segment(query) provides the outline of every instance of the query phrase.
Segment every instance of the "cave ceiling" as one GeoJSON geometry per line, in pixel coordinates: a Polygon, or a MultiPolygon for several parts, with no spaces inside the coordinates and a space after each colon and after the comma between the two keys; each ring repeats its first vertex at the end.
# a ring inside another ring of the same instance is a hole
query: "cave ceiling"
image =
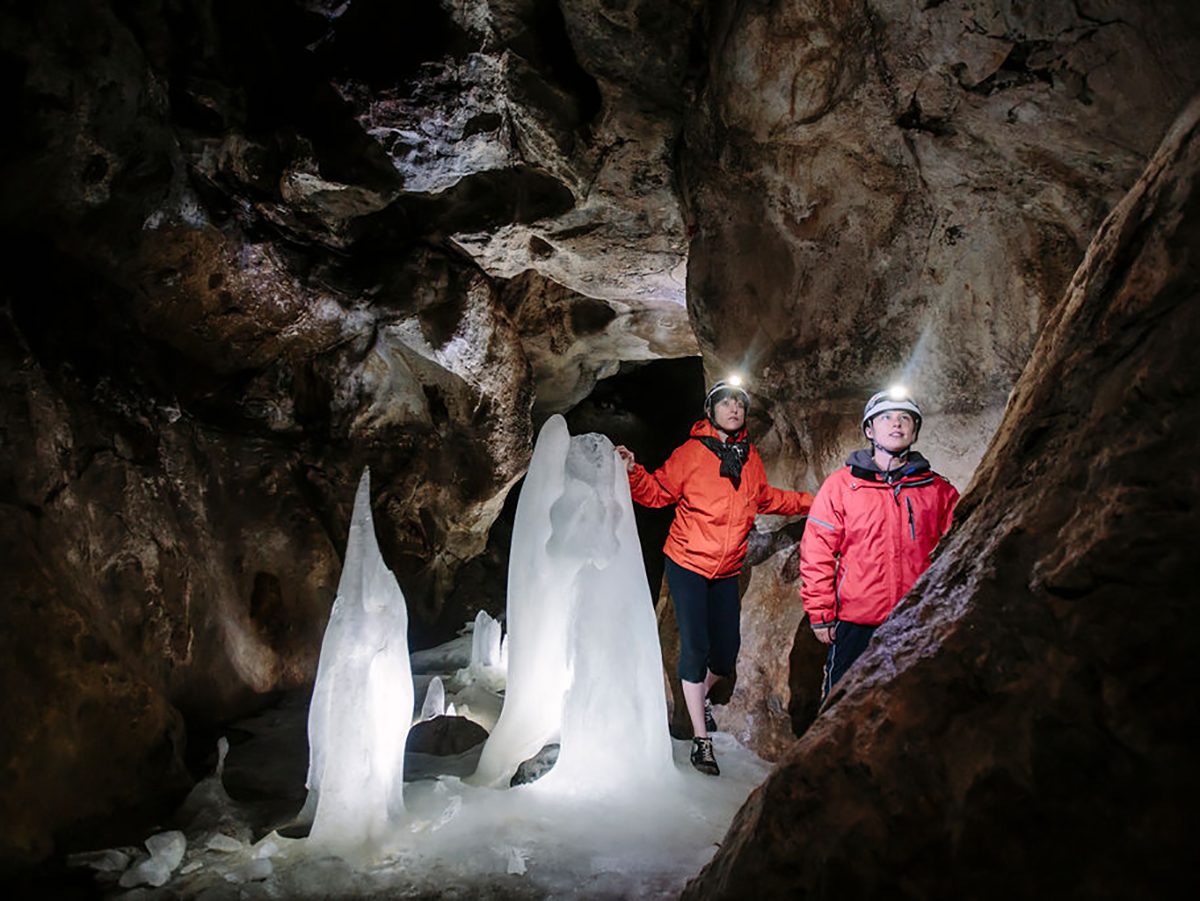
{"type": "MultiPolygon", "coordinates": [[[[384,520],[388,543],[437,609],[459,563],[477,554],[506,491],[528,462],[534,422],[573,406],[622,363],[698,354],[685,305],[686,240],[673,166],[696,3],[604,5],[537,2],[396,3],[198,2],[49,3],[6,22],[3,52],[20,84],[16,138],[6,162],[6,182],[30,188],[4,192],[4,220],[22,254],[45,261],[15,301],[18,332],[39,329],[36,294],[63,293],[62,306],[83,305],[72,326],[120,332],[155,390],[161,414],[295,443],[352,445],[355,466],[380,453],[391,457],[376,483],[398,499],[384,520]],[[80,284],[100,284],[111,313],[78,298],[80,284]],[[38,284],[48,269],[62,284],[38,284]]],[[[73,336],[54,336],[62,354],[89,354],[73,336]]]]}

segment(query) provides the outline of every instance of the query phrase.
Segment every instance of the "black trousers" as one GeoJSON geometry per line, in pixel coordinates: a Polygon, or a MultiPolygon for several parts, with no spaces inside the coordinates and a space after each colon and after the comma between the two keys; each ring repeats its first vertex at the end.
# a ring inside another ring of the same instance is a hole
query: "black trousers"
{"type": "Polygon", "coordinates": [[[665,571],[675,611],[680,637],[678,675],[684,682],[703,683],[708,670],[723,676],[732,675],[740,645],[740,602],[737,576],[711,579],[687,569],[666,557],[665,571]]]}
{"type": "Polygon", "coordinates": [[[822,700],[827,697],[833,686],[865,650],[878,626],[871,626],[840,620],[836,624],[835,637],[828,651],[822,690],[822,700]]]}

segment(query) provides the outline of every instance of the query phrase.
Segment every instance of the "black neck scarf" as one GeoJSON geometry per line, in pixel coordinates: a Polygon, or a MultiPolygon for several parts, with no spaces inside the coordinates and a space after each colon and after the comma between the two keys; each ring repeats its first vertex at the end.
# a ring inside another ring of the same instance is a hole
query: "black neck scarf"
{"type": "Polygon", "coordinates": [[[736,491],[740,486],[740,477],[743,466],[748,457],[749,443],[745,439],[732,443],[726,443],[709,436],[694,436],[720,459],[720,476],[730,479],[736,491]]]}

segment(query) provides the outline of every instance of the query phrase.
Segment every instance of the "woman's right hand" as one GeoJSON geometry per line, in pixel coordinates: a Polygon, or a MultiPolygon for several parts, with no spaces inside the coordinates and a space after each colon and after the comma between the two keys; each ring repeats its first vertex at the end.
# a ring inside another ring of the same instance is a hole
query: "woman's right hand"
{"type": "Polygon", "coordinates": [[[828,624],[813,625],[811,628],[816,638],[822,643],[828,645],[833,643],[835,639],[836,625],[836,621],[828,624]]]}
{"type": "Polygon", "coordinates": [[[617,453],[624,463],[627,473],[631,472],[635,469],[636,461],[634,455],[629,449],[622,445],[614,447],[617,453]]]}

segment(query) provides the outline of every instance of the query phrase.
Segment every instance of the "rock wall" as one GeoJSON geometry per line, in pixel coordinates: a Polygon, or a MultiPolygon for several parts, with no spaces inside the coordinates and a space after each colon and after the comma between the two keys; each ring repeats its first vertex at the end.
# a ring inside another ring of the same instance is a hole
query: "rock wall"
{"type": "Polygon", "coordinates": [[[690,235],[688,297],[700,344],[710,367],[741,366],[770,404],[769,415],[791,457],[783,474],[814,488],[859,440],[856,418],[869,394],[896,381],[907,383],[928,411],[921,444],[929,458],[961,489],[970,478],[1045,319],[1102,219],[1135,180],[1172,119],[1199,84],[1200,15],[1193,3],[1055,2],[1023,4],[986,0],[947,3],[894,0],[822,0],[815,2],[713,4],[709,11],[706,77],[686,127],[681,166],[690,235]]]}
{"type": "MultiPolygon", "coordinates": [[[[754,380],[753,432],[776,485],[812,489],[855,441],[858,405],[881,382],[905,376],[930,409],[922,447],[961,486],[969,478],[1049,311],[1102,218],[1134,180],[1169,120],[1198,83],[1195,4],[1075,3],[721,2],[690,0],[354,0],[117,0],[85,4],[48,0],[0,12],[0,59],[7,109],[0,238],[14,262],[0,291],[0,508],[9,565],[1,568],[4,720],[22,724],[0,738],[4,863],[44,857],[59,829],[184,785],[182,720],[210,724],[310,678],[359,472],[371,465],[381,546],[410,599],[415,644],[446,637],[480,604],[462,567],[485,552],[489,530],[528,460],[534,425],[571,407],[625,362],[702,355],[711,378],[736,363],[754,380]]],[[[765,755],[781,755],[810,714],[819,647],[788,644],[798,618],[790,559],[795,534],[764,525],[762,555],[746,596],[746,655],[725,722],[765,755]]]]}
{"type": "MultiPolygon", "coordinates": [[[[863,440],[858,421],[866,398],[897,381],[913,390],[927,415],[918,446],[961,491],[969,482],[1040,331],[1102,219],[1136,179],[1169,123],[1200,84],[1200,15],[1195,4],[958,2],[823,1],[713,3],[707,10],[704,66],[685,127],[680,167],[689,236],[688,303],[707,369],[715,377],[734,367],[747,374],[760,406],[751,425],[774,484],[813,491],[863,440]]],[[[765,710],[761,699],[779,694],[777,665],[790,669],[791,709],[798,735],[811,714],[821,650],[802,624],[790,665],[782,651],[741,663],[771,673],[733,695],[734,722],[769,721],[776,739],[752,740],[759,753],[777,754],[788,718],[765,710]]],[[[784,586],[756,573],[756,586],[743,601],[749,648],[776,648],[796,611],[778,612],[784,586]]]]}
{"type": "Polygon", "coordinates": [[[960,504],[958,524],[929,571],[832,696],[826,709],[739,814],[711,865],[687,888],[684,898],[862,898],[1165,897],[1197,887],[1190,857],[1200,809],[1194,664],[1200,644],[1194,616],[1191,534],[1200,493],[1189,434],[1200,409],[1200,372],[1191,360],[1200,332],[1200,101],[1198,96],[1168,133],[1145,173],[1101,227],[1065,295],[1050,315],[971,488],[960,504]]]}
{"type": "Polygon", "coordinates": [[[3,864],[45,857],[58,830],[185,787],[183,715],[194,726],[222,720],[312,677],[359,473],[371,465],[380,542],[410,601],[414,644],[447,637],[475,612],[455,587],[461,567],[485,549],[489,529],[528,462],[535,417],[571,406],[623,360],[694,355],[696,348],[682,303],[686,245],[671,167],[695,3],[674,3],[667,18],[638,3],[594,17],[592,4],[525,0],[459,3],[116,0],[85,4],[55,0],[0,12],[0,47],[7,107],[0,237],[16,264],[0,292],[0,365],[7,377],[0,413],[0,505],[9,555],[0,575],[6,654],[0,678],[15,728],[0,743],[3,864]],[[612,48],[631,32],[658,52],[652,65],[612,54],[612,48]]]}

